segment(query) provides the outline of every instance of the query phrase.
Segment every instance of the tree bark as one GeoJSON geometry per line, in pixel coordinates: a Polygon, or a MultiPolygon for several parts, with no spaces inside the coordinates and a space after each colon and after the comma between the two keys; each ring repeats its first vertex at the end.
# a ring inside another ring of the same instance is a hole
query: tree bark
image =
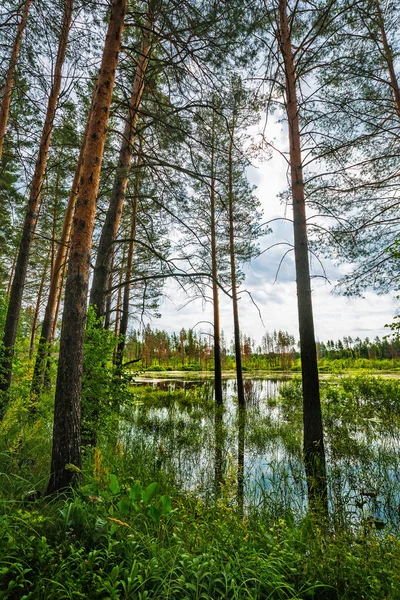
{"type": "Polygon", "coordinates": [[[134,250],[135,244],[134,239],[136,234],[137,214],[138,201],[140,192],[140,173],[139,169],[142,162],[140,147],[137,162],[137,172],[134,184],[134,191],[132,207],[130,238],[128,250],[127,262],[125,272],[125,281],[123,294],[122,313],[119,332],[120,336],[120,340],[117,347],[116,360],[116,366],[121,369],[123,362],[123,355],[124,351],[129,318],[130,284],[132,273],[134,250]]]}
{"type": "Polygon", "coordinates": [[[236,367],[237,384],[238,404],[240,408],[245,408],[245,398],[243,380],[242,357],[241,353],[240,334],[237,288],[236,263],[235,258],[234,223],[234,204],[233,181],[233,148],[235,129],[234,114],[230,134],[230,140],[228,154],[228,199],[229,221],[229,249],[230,257],[232,306],[233,310],[235,355],[236,367]]]}
{"type": "MultiPolygon", "coordinates": [[[[50,266],[50,282],[53,276],[55,259],[56,250],[56,246],[57,224],[57,210],[54,206],[53,213],[53,222],[52,231],[51,248],[50,253],[51,251],[50,266]]],[[[55,194],[56,200],[58,195],[57,191],[58,189],[58,175],[57,173],[56,188],[56,192],[55,194]]]]}
{"type": "Polygon", "coordinates": [[[377,8],[378,23],[381,35],[383,47],[383,52],[388,69],[390,78],[390,84],[393,94],[397,116],[400,120],[400,89],[394,65],[392,50],[387,38],[385,23],[380,4],[380,0],[375,0],[376,10],[377,8]]]}
{"type": "Polygon", "coordinates": [[[64,286],[64,282],[66,270],[66,266],[68,258],[68,251],[67,253],[66,260],[61,269],[62,273],[57,295],[56,305],[52,328],[48,346],[45,347],[46,350],[44,366],[43,367],[43,387],[48,391],[51,387],[51,346],[53,342],[56,335],[57,328],[58,322],[58,317],[61,305],[62,298],[64,286]]]}
{"type": "Polygon", "coordinates": [[[285,70],[286,90],[286,105],[289,139],[291,180],[293,208],[294,242],[295,261],[302,372],[304,444],[304,460],[308,489],[308,494],[310,509],[328,518],[327,482],[318,370],[313,316],[307,233],[305,195],[301,150],[301,140],[299,124],[295,71],[287,14],[286,0],[279,0],[279,42],[285,70]]]}
{"type": "Polygon", "coordinates": [[[11,383],[12,367],[12,362],[20,312],[30,253],[34,232],[36,227],[39,202],[45,173],[54,120],[62,79],[62,69],[66,53],[69,32],[71,24],[73,7],[73,0],[65,0],[63,20],[59,42],[57,57],[54,70],[53,82],[48,102],[35,169],[31,185],[27,212],[24,220],[22,233],[13,281],[11,288],[10,297],[3,336],[4,354],[1,360],[2,381],[0,385],[0,390],[7,391],[11,383]]]}
{"type": "Polygon", "coordinates": [[[213,313],[214,345],[214,371],[215,393],[215,400],[217,409],[223,405],[222,375],[221,356],[220,319],[218,285],[217,250],[216,229],[215,185],[215,143],[214,120],[213,122],[211,157],[210,205],[210,219],[211,241],[211,255],[212,269],[213,313]]]}
{"type": "Polygon", "coordinates": [[[64,273],[70,238],[73,217],[83,166],[83,157],[86,145],[89,122],[88,118],[82,141],[78,160],[64,218],[63,226],[51,276],[50,288],[40,335],[34,370],[31,387],[31,395],[39,395],[42,389],[44,381],[48,353],[50,344],[54,336],[53,332],[57,325],[57,320],[60,296],[62,293],[63,284],[59,281],[64,279],[64,273]]]}
{"type": "Polygon", "coordinates": [[[119,52],[121,44],[127,0],[113,0],[102,59],[89,120],[87,141],[83,158],[83,165],[78,196],[74,216],[66,284],[55,400],[51,470],[48,493],[53,493],[77,482],[81,465],[81,398],[84,342],[87,311],[87,299],[91,249],[98,189],[106,135],[119,52]],[[73,470],[68,467],[69,463],[74,465],[73,470]]]}
{"type": "Polygon", "coordinates": [[[117,170],[114,182],[109,206],[99,243],[90,296],[90,304],[95,308],[97,318],[104,317],[107,283],[111,265],[113,244],[119,227],[134,150],[134,143],[137,131],[137,124],[140,105],[145,85],[145,76],[150,57],[152,36],[153,17],[150,7],[144,29],[140,54],[138,58],[137,66],[131,94],[125,128],[124,129],[117,170]]]}
{"type": "MultiPolygon", "coordinates": [[[[111,326],[112,299],[112,292],[108,292],[106,295],[104,325],[104,329],[109,330],[111,326]]],[[[113,287],[114,254],[113,250],[111,260],[110,270],[108,278],[108,285],[107,289],[109,290],[113,287]]]]}
{"type": "Polygon", "coordinates": [[[49,255],[46,260],[42,274],[39,287],[32,326],[30,343],[29,356],[30,360],[32,358],[34,350],[34,346],[38,321],[41,301],[47,273],[48,269],[48,265],[51,254],[51,247],[49,250],[49,255]]]}
{"type": "Polygon", "coordinates": [[[61,268],[61,276],[60,283],[58,289],[57,295],[56,306],[52,325],[50,339],[49,338],[50,345],[54,341],[56,334],[58,322],[58,318],[61,305],[62,296],[63,296],[64,283],[66,272],[67,263],[68,257],[68,251],[64,263],[61,268]]]}
{"type": "Polygon", "coordinates": [[[15,252],[11,269],[10,276],[8,282],[7,290],[6,295],[9,296],[11,291],[12,282],[13,280],[16,263],[18,254],[18,249],[16,249],[15,252]]]}
{"type": "MultiPolygon", "coordinates": [[[[114,332],[116,338],[118,338],[120,325],[121,311],[122,289],[124,273],[125,261],[125,247],[123,253],[123,254],[119,271],[119,278],[117,296],[115,315],[114,332]]],[[[117,347],[115,347],[113,354],[113,365],[117,365],[117,347]]]]}
{"type": "Polygon", "coordinates": [[[6,76],[2,99],[0,109],[0,158],[2,155],[5,135],[6,131],[10,108],[12,92],[14,84],[14,80],[16,65],[18,60],[23,33],[26,26],[29,10],[32,0],[26,0],[24,4],[21,19],[18,26],[16,35],[14,42],[9,65],[6,76]]]}

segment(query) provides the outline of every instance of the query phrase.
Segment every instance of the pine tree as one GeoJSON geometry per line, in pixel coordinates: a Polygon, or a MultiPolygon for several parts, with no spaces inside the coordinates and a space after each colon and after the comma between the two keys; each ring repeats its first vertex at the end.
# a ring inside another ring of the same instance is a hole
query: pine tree
{"type": "Polygon", "coordinates": [[[377,290],[384,292],[397,288],[398,268],[397,261],[393,253],[398,235],[397,219],[398,205],[397,199],[398,189],[397,167],[399,156],[397,149],[400,126],[400,91],[397,61],[400,49],[396,22],[398,11],[397,3],[383,3],[378,0],[370,0],[364,3],[341,2],[336,5],[334,18],[321,42],[325,58],[324,68],[315,71],[316,91],[306,103],[305,118],[312,125],[316,144],[310,162],[319,163],[318,170],[310,182],[310,199],[318,211],[325,214],[324,230],[315,231],[316,247],[323,250],[326,255],[341,262],[352,262],[354,266],[341,280],[338,289],[348,295],[360,294],[370,284],[377,290]]]}
{"type": "Polygon", "coordinates": [[[122,213],[134,150],[140,106],[145,86],[146,71],[149,63],[152,46],[152,31],[154,19],[152,2],[150,0],[146,22],[143,28],[141,46],[137,60],[137,65],[132,87],[119,155],[118,164],[105,221],[103,227],[97,252],[97,256],[90,296],[90,304],[95,307],[97,318],[104,317],[107,282],[110,271],[113,245],[116,238],[122,213]]]}
{"type": "Polygon", "coordinates": [[[310,507],[324,516],[328,515],[326,469],[318,370],[314,329],[309,261],[305,193],[301,147],[301,141],[296,82],[297,71],[292,48],[291,30],[296,14],[291,13],[291,25],[289,25],[287,0],[279,0],[279,19],[277,25],[277,33],[285,76],[285,104],[288,126],[291,187],[293,206],[294,247],[295,257],[298,311],[302,372],[304,448],[304,461],[307,479],[310,507]]]}
{"type": "Polygon", "coordinates": [[[98,187],[115,76],[121,44],[127,3],[126,0],[114,0],[111,9],[107,34],[103,50],[103,55],[89,118],[88,134],[83,157],[83,166],[71,237],[70,258],[67,275],[55,401],[51,471],[48,493],[52,493],[64,488],[77,480],[77,470],[68,470],[67,465],[71,464],[79,470],[81,466],[81,435],[80,431],[83,352],[87,307],[87,299],[90,256],[98,187]]]}
{"type": "Polygon", "coordinates": [[[2,91],[2,98],[0,108],[0,157],[1,159],[9,115],[12,93],[14,84],[15,72],[21,46],[23,33],[26,26],[30,7],[32,0],[26,0],[22,5],[22,13],[18,25],[15,38],[13,44],[11,55],[5,78],[5,82],[2,91]]]}
{"type": "Polygon", "coordinates": [[[63,18],[61,26],[57,56],[54,69],[52,87],[50,93],[33,177],[30,187],[28,206],[22,229],[22,233],[15,268],[13,282],[11,288],[3,339],[3,355],[0,362],[0,367],[2,378],[0,385],[0,390],[7,391],[11,383],[12,363],[17,332],[18,323],[32,242],[37,220],[40,197],[43,184],[54,121],[62,80],[62,71],[67,48],[68,38],[72,19],[73,5],[73,0],[65,0],[63,18]]]}

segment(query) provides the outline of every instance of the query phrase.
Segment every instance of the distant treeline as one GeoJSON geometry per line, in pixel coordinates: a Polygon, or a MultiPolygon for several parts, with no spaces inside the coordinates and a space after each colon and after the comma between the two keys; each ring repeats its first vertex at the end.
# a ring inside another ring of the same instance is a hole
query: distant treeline
{"type": "MultiPolygon", "coordinates": [[[[145,369],[158,370],[211,370],[213,366],[213,338],[211,333],[182,328],[179,333],[169,333],[163,330],[153,329],[148,324],[142,331],[134,330],[130,335],[126,350],[128,360],[141,359],[141,364],[145,369]]],[[[358,337],[344,336],[342,339],[316,343],[320,369],[355,367],[392,368],[400,365],[400,339],[394,339],[376,337],[372,340],[367,337],[363,340],[358,337]]],[[[241,335],[241,350],[243,365],[246,370],[260,369],[279,370],[300,370],[300,364],[298,344],[294,336],[285,331],[277,330],[263,334],[260,345],[251,336],[241,335]]],[[[222,331],[221,340],[221,353],[223,370],[235,369],[233,340],[228,341],[222,331]]]]}

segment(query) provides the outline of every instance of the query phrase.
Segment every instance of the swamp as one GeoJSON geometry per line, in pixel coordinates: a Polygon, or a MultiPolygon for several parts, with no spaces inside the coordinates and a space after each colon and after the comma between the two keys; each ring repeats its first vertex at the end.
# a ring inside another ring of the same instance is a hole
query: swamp
{"type": "Polygon", "coordinates": [[[400,0],[0,0],[0,600],[400,600],[400,349],[399,278],[400,0]]]}
{"type": "Polygon", "coordinates": [[[124,402],[112,408],[102,420],[96,448],[85,448],[80,486],[70,495],[52,500],[41,497],[49,469],[51,413],[50,402],[33,422],[25,401],[15,402],[1,425],[0,484],[1,518],[0,598],[328,598],[398,598],[400,593],[400,473],[399,465],[400,407],[400,381],[395,378],[382,378],[370,374],[326,376],[321,382],[322,409],[325,426],[330,523],[316,523],[307,508],[307,487],[302,458],[302,397],[300,377],[276,374],[245,378],[246,409],[238,408],[235,379],[223,378],[224,407],[219,411],[214,404],[213,379],[173,374],[163,379],[153,373],[136,375],[122,386],[124,402]]]}

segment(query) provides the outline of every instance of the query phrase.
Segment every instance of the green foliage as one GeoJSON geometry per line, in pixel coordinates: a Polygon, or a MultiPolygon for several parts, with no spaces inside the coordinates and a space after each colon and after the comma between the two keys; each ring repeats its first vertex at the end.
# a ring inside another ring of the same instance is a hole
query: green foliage
{"type": "Polygon", "coordinates": [[[8,410],[0,434],[0,598],[108,598],[225,599],[266,598],[342,600],[395,600],[400,595],[400,545],[395,517],[389,528],[375,511],[381,500],[386,506],[398,495],[393,481],[390,487],[384,473],[394,469],[384,449],[375,455],[371,434],[385,435],[397,425],[400,408],[400,386],[397,381],[365,377],[333,377],[322,384],[323,412],[331,461],[332,531],[322,531],[305,516],[301,492],[301,379],[282,384],[280,395],[268,399],[269,413],[257,404],[256,387],[253,391],[246,424],[246,446],[268,454],[271,448],[285,448],[285,462],[269,460],[268,473],[251,481],[253,490],[246,493],[245,517],[241,519],[236,507],[236,468],[233,460],[224,479],[219,500],[201,498],[201,491],[182,492],[176,459],[183,461],[207,447],[201,423],[213,412],[208,385],[190,384],[189,390],[155,390],[149,386],[131,390],[135,401],[125,405],[117,436],[101,437],[101,449],[84,453],[83,485],[68,497],[46,501],[28,492],[44,488],[49,467],[49,447],[50,397],[35,423],[29,420],[26,400],[16,401],[8,410]],[[170,454],[169,439],[173,440],[175,456],[170,454]],[[359,493],[362,486],[372,497],[359,493]],[[372,496],[376,487],[380,498],[372,496]]]}
{"type": "Polygon", "coordinates": [[[113,353],[119,341],[111,331],[102,328],[99,321],[96,317],[93,307],[89,307],[88,313],[84,353],[84,371],[82,389],[82,426],[84,441],[91,443],[95,442],[96,434],[100,431],[106,435],[109,427],[114,425],[109,420],[118,413],[121,406],[129,400],[130,396],[128,385],[131,377],[119,372],[117,368],[111,363],[113,353]]]}
{"type": "MultiPolygon", "coordinates": [[[[178,370],[187,372],[204,370],[211,372],[214,368],[212,354],[213,348],[200,336],[191,330],[182,329],[179,335],[175,333],[171,334],[157,329],[153,330],[148,325],[143,336],[134,331],[128,343],[132,356],[142,356],[142,367],[148,372],[160,372],[178,370]]],[[[336,341],[332,340],[317,343],[318,364],[320,372],[337,373],[347,370],[368,370],[391,371],[400,369],[400,339],[395,335],[371,339],[367,338],[363,339],[346,336],[336,341]]],[[[263,335],[261,346],[257,346],[254,340],[243,334],[242,353],[243,372],[258,371],[301,372],[301,364],[294,337],[286,331],[275,331],[271,333],[267,332],[263,335]]],[[[236,370],[233,348],[226,348],[224,336],[222,336],[221,352],[223,371],[236,370]]]]}
{"type": "Polygon", "coordinates": [[[208,506],[193,495],[176,496],[171,504],[170,497],[158,495],[157,483],[143,489],[135,484],[129,491],[134,498],[129,505],[128,491],[121,484],[121,491],[114,494],[109,490],[100,497],[91,500],[82,490],[69,500],[60,500],[50,505],[40,503],[28,508],[14,507],[13,511],[6,507],[0,519],[0,580],[1,598],[122,598],[209,599],[277,598],[282,599],[317,598],[327,600],[394,599],[398,597],[400,582],[400,545],[393,535],[382,536],[373,530],[361,535],[338,532],[334,535],[319,530],[307,519],[296,525],[290,517],[273,522],[239,518],[224,504],[208,506]],[[158,506],[162,512],[158,520],[149,509],[158,506]],[[157,490],[153,499],[143,499],[144,494],[150,496],[157,490]]]}

